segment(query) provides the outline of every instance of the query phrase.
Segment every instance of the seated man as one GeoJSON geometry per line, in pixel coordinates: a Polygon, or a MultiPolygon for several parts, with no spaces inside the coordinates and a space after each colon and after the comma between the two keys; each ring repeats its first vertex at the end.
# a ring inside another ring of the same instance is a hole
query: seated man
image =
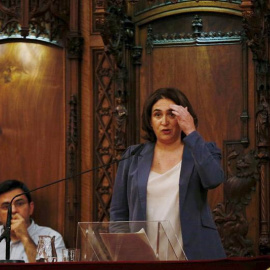
{"type": "MultiPolygon", "coordinates": [[[[22,260],[26,262],[36,262],[36,254],[39,235],[44,235],[55,236],[55,245],[58,261],[61,261],[62,256],[61,252],[65,245],[62,237],[59,233],[48,227],[43,227],[36,224],[34,222],[30,217],[33,213],[34,209],[34,202],[32,201],[30,193],[26,193],[26,194],[16,197],[12,204],[11,236],[10,253],[10,260],[22,260]]],[[[17,195],[25,192],[29,192],[29,190],[25,184],[17,180],[6,180],[0,184],[0,225],[0,236],[3,233],[6,222],[9,203],[17,195]]],[[[0,260],[6,260],[6,242],[4,238],[0,243],[0,260]]]]}

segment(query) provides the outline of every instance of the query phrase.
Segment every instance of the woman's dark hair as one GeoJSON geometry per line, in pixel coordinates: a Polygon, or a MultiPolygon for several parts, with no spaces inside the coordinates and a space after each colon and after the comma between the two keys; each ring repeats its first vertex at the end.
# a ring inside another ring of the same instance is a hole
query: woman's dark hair
{"type": "MultiPolygon", "coordinates": [[[[145,100],[142,116],[142,129],[145,133],[146,134],[142,137],[145,139],[149,141],[154,142],[156,141],[156,136],[152,128],[151,123],[152,108],[155,103],[159,100],[164,98],[169,99],[175,102],[175,104],[180,105],[184,107],[187,107],[189,112],[192,116],[194,120],[194,123],[197,128],[198,124],[198,120],[196,115],[189,101],[183,92],[176,88],[161,88],[159,89],[158,89],[150,95],[146,101],[145,100]]],[[[182,140],[186,135],[182,132],[181,135],[182,140]]]]}
{"type": "Polygon", "coordinates": [[[17,189],[21,189],[25,194],[29,203],[32,202],[32,199],[30,194],[29,191],[28,187],[22,182],[18,180],[14,179],[9,179],[11,180],[6,180],[0,183],[0,195],[1,195],[7,192],[17,189]]]}

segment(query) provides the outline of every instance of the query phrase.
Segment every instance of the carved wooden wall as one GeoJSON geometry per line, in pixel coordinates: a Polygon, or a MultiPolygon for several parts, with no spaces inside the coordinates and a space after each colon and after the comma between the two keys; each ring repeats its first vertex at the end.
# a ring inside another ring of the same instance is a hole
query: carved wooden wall
{"type": "MultiPolygon", "coordinates": [[[[104,42],[104,50],[96,51],[94,88],[95,94],[95,126],[96,133],[94,139],[96,165],[106,164],[119,157],[123,149],[131,143],[139,142],[140,115],[145,98],[156,88],[169,85],[179,87],[187,94],[199,116],[199,130],[207,140],[215,140],[223,152],[223,164],[227,180],[223,186],[210,193],[210,202],[215,220],[228,256],[250,256],[270,253],[269,239],[270,235],[269,138],[269,64],[268,46],[269,30],[268,24],[268,1],[173,1],[157,0],[139,1],[94,1],[95,6],[102,6],[107,11],[102,19],[93,13],[94,22],[98,24],[104,20],[101,34],[104,42]]],[[[109,170],[101,170],[95,177],[95,218],[101,220],[109,220],[109,207],[116,167],[112,166],[109,170]]]]}
{"type": "Polygon", "coordinates": [[[67,1],[19,0],[15,1],[3,0],[0,3],[0,60],[1,64],[0,73],[1,132],[0,136],[1,150],[0,156],[1,160],[1,180],[9,178],[17,178],[26,182],[31,189],[68,177],[70,181],[32,193],[37,206],[34,217],[38,224],[50,226],[62,233],[68,247],[75,245],[77,223],[80,218],[80,183],[74,175],[80,171],[80,69],[79,62],[82,50],[82,39],[79,33],[79,2],[75,0],[67,1]]]}

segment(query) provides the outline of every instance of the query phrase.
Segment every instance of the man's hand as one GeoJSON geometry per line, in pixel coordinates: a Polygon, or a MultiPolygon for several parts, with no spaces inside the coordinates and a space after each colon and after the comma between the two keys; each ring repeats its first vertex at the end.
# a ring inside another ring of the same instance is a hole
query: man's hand
{"type": "Polygon", "coordinates": [[[11,224],[11,237],[13,241],[22,241],[24,237],[29,237],[27,227],[28,227],[26,222],[25,220],[20,214],[16,213],[17,214],[12,215],[11,224]]]}
{"type": "Polygon", "coordinates": [[[27,231],[28,226],[25,220],[20,214],[17,213],[12,216],[11,225],[11,240],[16,242],[17,241],[21,241],[24,247],[29,262],[35,262],[36,260],[36,253],[37,247],[28,233],[28,229],[27,231]]]}

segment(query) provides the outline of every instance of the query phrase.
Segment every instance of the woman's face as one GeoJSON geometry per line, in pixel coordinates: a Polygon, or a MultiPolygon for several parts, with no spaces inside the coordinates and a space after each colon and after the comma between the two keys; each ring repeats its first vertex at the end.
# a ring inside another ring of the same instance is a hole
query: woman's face
{"type": "Polygon", "coordinates": [[[171,104],[175,104],[175,102],[169,99],[164,98],[159,100],[154,104],[152,108],[151,119],[151,125],[159,143],[160,142],[167,144],[170,144],[180,140],[181,130],[178,124],[178,122],[175,116],[172,112],[172,109],[168,106],[171,104]]]}

